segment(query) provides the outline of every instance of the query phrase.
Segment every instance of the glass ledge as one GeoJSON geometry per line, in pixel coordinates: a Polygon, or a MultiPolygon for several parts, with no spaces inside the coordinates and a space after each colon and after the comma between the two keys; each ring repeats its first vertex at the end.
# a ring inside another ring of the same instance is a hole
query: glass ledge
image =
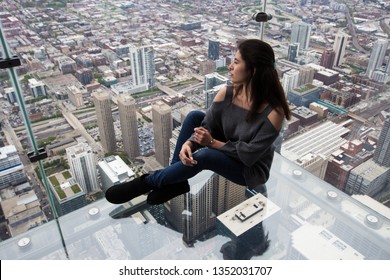
{"type": "MultiPolygon", "coordinates": [[[[378,213],[280,156],[276,153],[270,179],[267,183],[267,197],[248,191],[248,199],[217,217],[209,217],[215,222],[215,226],[200,238],[189,240],[191,219],[196,219],[193,214],[183,211],[183,219],[186,226],[183,233],[173,230],[164,219],[164,206],[148,206],[143,196],[123,205],[112,205],[103,199],[59,218],[65,246],[61,240],[56,221],[52,221],[18,236],[0,243],[0,259],[42,259],[100,260],[107,259],[162,259],[166,260],[185,259],[267,259],[271,260],[284,259],[350,259],[390,259],[390,219],[378,213]]],[[[212,175],[210,171],[205,171],[190,180],[192,198],[202,191],[202,187],[212,175]]],[[[211,205],[205,199],[200,205],[207,208],[211,205]]],[[[199,226],[204,221],[197,221],[199,226]]]]}

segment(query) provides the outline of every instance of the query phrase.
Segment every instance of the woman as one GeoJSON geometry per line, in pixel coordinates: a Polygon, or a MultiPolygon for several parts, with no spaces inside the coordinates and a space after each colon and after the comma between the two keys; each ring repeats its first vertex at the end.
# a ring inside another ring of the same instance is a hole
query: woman
{"type": "Polygon", "coordinates": [[[284,119],[290,119],[290,111],[277,73],[275,69],[275,58],[273,50],[269,44],[257,39],[247,39],[238,44],[238,50],[235,55],[234,60],[229,67],[232,85],[223,87],[216,95],[212,104],[206,113],[198,111],[190,112],[183,123],[174,153],[171,165],[151,174],[145,174],[129,182],[113,186],[106,191],[106,199],[112,203],[124,203],[140,195],[148,193],[147,202],[152,205],[164,203],[174,197],[189,191],[188,179],[205,169],[211,170],[233,182],[251,188],[264,184],[268,179],[274,151],[273,143],[278,136],[284,119]]]}

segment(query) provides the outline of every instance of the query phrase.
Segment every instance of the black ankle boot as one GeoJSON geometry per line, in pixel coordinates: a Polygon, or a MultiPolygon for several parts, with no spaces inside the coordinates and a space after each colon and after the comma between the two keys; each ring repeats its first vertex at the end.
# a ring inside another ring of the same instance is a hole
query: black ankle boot
{"type": "Polygon", "coordinates": [[[145,177],[149,174],[144,174],[141,176],[136,178],[131,181],[115,185],[111,187],[106,191],[105,196],[108,201],[114,204],[121,204],[127,202],[132,199],[139,196],[147,193],[152,190],[153,187],[145,182],[145,177]]]}
{"type": "Polygon", "coordinates": [[[175,197],[188,192],[190,191],[190,187],[187,180],[183,182],[181,182],[173,184],[162,186],[161,188],[155,189],[148,194],[147,199],[147,203],[151,205],[155,205],[164,203],[175,197]]]}

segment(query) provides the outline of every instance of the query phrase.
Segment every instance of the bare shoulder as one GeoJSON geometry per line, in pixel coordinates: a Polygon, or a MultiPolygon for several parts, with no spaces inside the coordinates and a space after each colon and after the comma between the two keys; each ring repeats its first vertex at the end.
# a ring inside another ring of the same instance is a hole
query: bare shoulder
{"type": "Polygon", "coordinates": [[[285,116],[282,109],[280,108],[275,108],[269,113],[268,118],[269,120],[275,128],[276,130],[280,130],[282,126],[283,122],[283,121],[285,118],[285,116]]]}
{"type": "Polygon", "coordinates": [[[217,94],[216,94],[214,98],[214,102],[221,102],[225,100],[226,93],[227,89],[227,86],[223,86],[225,87],[221,87],[217,94]]]}

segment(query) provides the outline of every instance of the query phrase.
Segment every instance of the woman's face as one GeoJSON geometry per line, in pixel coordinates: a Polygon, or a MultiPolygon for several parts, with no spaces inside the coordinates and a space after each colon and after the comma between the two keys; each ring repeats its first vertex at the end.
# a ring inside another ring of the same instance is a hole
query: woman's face
{"type": "Polygon", "coordinates": [[[232,83],[237,84],[241,84],[245,83],[248,77],[248,73],[247,72],[245,63],[241,56],[240,52],[238,51],[237,51],[234,58],[233,62],[231,63],[229,67],[231,79],[232,83]]]}

